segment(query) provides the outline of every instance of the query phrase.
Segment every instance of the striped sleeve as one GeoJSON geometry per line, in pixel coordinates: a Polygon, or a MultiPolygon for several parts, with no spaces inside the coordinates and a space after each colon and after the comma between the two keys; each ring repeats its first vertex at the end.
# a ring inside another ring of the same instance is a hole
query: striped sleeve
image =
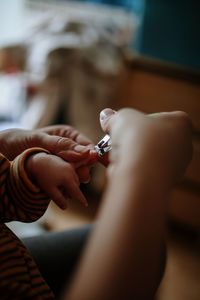
{"type": "Polygon", "coordinates": [[[27,300],[31,299],[36,300],[55,300],[55,298],[49,287],[41,275],[35,263],[31,257],[29,253],[25,247],[22,243],[8,227],[4,224],[0,224],[0,299],[3,300],[9,299],[22,300],[22,299],[27,300]]]}
{"type": "Polygon", "coordinates": [[[11,162],[6,159],[1,153],[0,156],[0,197],[1,195],[0,204],[0,212],[1,222],[7,222],[15,220],[25,222],[32,222],[38,219],[43,215],[47,208],[50,201],[46,194],[41,191],[40,188],[35,185],[27,175],[25,167],[27,159],[32,155],[39,152],[43,152],[50,153],[42,148],[31,148],[25,151],[11,162]]]}

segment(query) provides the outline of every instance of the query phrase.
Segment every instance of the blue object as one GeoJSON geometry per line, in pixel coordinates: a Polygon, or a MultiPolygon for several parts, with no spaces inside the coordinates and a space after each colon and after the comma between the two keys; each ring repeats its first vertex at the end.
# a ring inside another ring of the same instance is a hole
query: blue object
{"type": "Polygon", "coordinates": [[[102,4],[107,4],[124,8],[125,10],[132,11],[139,17],[140,23],[138,34],[132,45],[133,50],[145,55],[176,63],[194,68],[200,68],[200,0],[122,0],[78,0],[84,2],[90,2],[102,4]]]}
{"type": "Polygon", "coordinates": [[[126,9],[132,9],[137,10],[139,6],[140,8],[140,2],[141,4],[142,0],[73,0],[75,1],[86,2],[90,2],[102,4],[108,4],[110,5],[122,7],[126,9]]]}
{"type": "Polygon", "coordinates": [[[140,44],[138,48],[139,52],[146,55],[184,65],[194,68],[200,68],[200,0],[158,0],[160,1],[152,0],[146,0],[146,4],[142,28],[141,31],[140,44]]]}

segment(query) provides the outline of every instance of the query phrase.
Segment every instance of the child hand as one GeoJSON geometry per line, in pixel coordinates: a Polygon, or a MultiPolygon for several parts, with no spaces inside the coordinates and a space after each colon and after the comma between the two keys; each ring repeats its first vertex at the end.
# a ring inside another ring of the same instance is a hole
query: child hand
{"type": "Polygon", "coordinates": [[[65,161],[61,158],[53,155],[40,152],[29,157],[26,165],[26,169],[29,176],[61,209],[67,209],[67,199],[77,200],[85,206],[88,206],[87,200],[82,193],[79,187],[80,182],[77,174],[73,165],[65,161]]]}

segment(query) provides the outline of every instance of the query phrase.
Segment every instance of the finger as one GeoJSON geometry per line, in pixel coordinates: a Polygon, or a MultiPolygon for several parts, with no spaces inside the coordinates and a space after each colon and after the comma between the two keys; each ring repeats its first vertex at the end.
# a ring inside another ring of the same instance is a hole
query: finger
{"type": "Polygon", "coordinates": [[[79,201],[83,206],[87,207],[88,205],[88,203],[85,197],[81,191],[79,185],[78,186],[75,182],[71,182],[65,181],[64,185],[63,185],[67,192],[67,193],[71,199],[73,199],[79,201]]]}
{"type": "Polygon", "coordinates": [[[74,141],[76,143],[81,145],[91,147],[89,148],[94,148],[94,143],[87,137],[83,134],[79,132],[79,131],[68,125],[52,125],[54,126],[50,126],[35,130],[37,131],[35,132],[41,133],[52,136],[56,136],[57,138],[61,137],[70,139],[74,141]]]}
{"type": "Polygon", "coordinates": [[[49,189],[49,195],[52,200],[62,209],[64,210],[66,209],[68,205],[67,204],[67,200],[62,193],[62,192],[56,187],[49,189]]]}
{"type": "Polygon", "coordinates": [[[83,167],[78,168],[76,171],[79,178],[79,181],[82,183],[88,183],[90,180],[90,171],[89,167],[85,166],[81,166],[83,167]]]}
{"type": "Polygon", "coordinates": [[[83,156],[82,154],[82,156],[79,160],[73,161],[74,165],[74,166],[76,169],[80,167],[85,165],[88,166],[92,166],[96,164],[98,160],[98,154],[96,150],[94,149],[89,149],[89,153],[88,151],[87,156],[83,156]]]}
{"type": "Polygon", "coordinates": [[[90,154],[88,164],[87,162],[87,166],[92,166],[96,164],[98,160],[98,154],[96,150],[92,149],[91,151],[90,149],[90,154]]]}
{"type": "Polygon", "coordinates": [[[74,130],[71,135],[70,137],[77,143],[81,145],[87,146],[92,145],[90,146],[94,146],[94,143],[87,137],[85,135],[74,129],[74,130]]]}
{"type": "Polygon", "coordinates": [[[72,167],[71,172],[71,180],[68,179],[67,183],[68,181],[68,183],[73,182],[77,185],[79,186],[80,184],[79,178],[77,173],[73,165],[71,164],[72,167]]]}
{"type": "Polygon", "coordinates": [[[164,119],[170,121],[168,122],[175,121],[178,123],[183,123],[191,130],[193,130],[193,125],[189,116],[186,112],[182,111],[174,111],[170,112],[166,112],[154,113],[147,116],[157,119],[164,119]]]}
{"type": "Polygon", "coordinates": [[[44,132],[50,135],[58,136],[62,137],[71,138],[71,135],[72,133],[75,129],[72,127],[68,125],[50,125],[52,126],[47,126],[43,128],[37,129],[37,131],[44,132]]]}
{"type": "Polygon", "coordinates": [[[183,111],[174,111],[170,112],[163,112],[148,114],[149,117],[158,118],[185,118],[189,119],[189,118],[188,114],[183,111]]]}
{"type": "Polygon", "coordinates": [[[87,157],[83,157],[79,160],[77,160],[74,162],[74,166],[76,169],[83,166],[91,166],[95,165],[98,159],[98,155],[96,151],[94,150],[90,150],[90,151],[87,157]]]}
{"type": "Polygon", "coordinates": [[[54,132],[54,135],[55,135],[72,139],[74,141],[79,144],[86,146],[93,144],[91,140],[83,134],[81,133],[77,130],[71,126],[67,125],[55,125],[57,126],[52,126],[51,131],[51,134],[53,134],[52,132],[54,132]]]}
{"type": "Polygon", "coordinates": [[[52,153],[58,156],[59,156],[65,160],[71,161],[75,161],[88,157],[90,150],[88,147],[81,145],[78,144],[71,139],[70,138],[66,138],[44,134],[42,134],[42,135],[38,137],[38,146],[41,146],[48,150],[52,153]]]}
{"type": "Polygon", "coordinates": [[[79,153],[72,150],[66,150],[68,151],[63,150],[56,153],[56,155],[60,157],[64,160],[68,162],[69,160],[72,163],[76,163],[80,165],[84,163],[82,162],[89,161],[90,157],[89,156],[90,151],[91,150],[87,149],[83,152],[79,153]]]}
{"type": "Polygon", "coordinates": [[[89,149],[85,146],[79,144],[74,141],[70,138],[59,137],[55,136],[51,136],[51,138],[55,137],[55,142],[54,149],[55,153],[59,153],[59,152],[64,150],[67,151],[71,150],[72,151],[79,154],[84,154],[89,152],[89,149]]]}
{"type": "Polygon", "coordinates": [[[98,154],[98,161],[103,165],[106,167],[109,165],[109,153],[105,153],[103,156],[99,156],[98,154]]]}
{"type": "Polygon", "coordinates": [[[117,112],[109,108],[105,108],[107,109],[102,110],[100,114],[100,123],[102,128],[104,132],[109,133],[111,125],[112,118],[116,113],[117,112]]]}

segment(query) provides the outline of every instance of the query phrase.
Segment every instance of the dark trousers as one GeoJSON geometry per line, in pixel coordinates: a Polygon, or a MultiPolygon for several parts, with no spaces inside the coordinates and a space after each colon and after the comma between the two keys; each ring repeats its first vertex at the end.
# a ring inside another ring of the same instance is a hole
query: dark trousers
{"type": "Polygon", "coordinates": [[[24,238],[23,241],[25,245],[29,250],[41,273],[43,277],[46,281],[54,293],[58,300],[62,292],[63,288],[67,287],[71,278],[73,272],[79,260],[80,256],[93,225],[89,225],[76,229],[59,232],[56,232],[43,234],[39,236],[24,238]]]}
{"type": "MultiPolygon", "coordinates": [[[[22,239],[24,243],[29,250],[39,269],[43,277],[46,281],[54,293],[56,298],[59,299],[61,295],[64,288],[67,288],[67,286],[70,282],[73,272],[78,262],[82,252],[90,233],[94,227],[94,225],[91,225],[80,228],[61,232],[49,233],[44,234],[39,236],[22,239]]],[[[166,257],[166,248],[163,243],[163,253],[160,264],[160,272],[157,279],[157,285],[159,285],[163,275],[165,269],[166,257]]]]}

